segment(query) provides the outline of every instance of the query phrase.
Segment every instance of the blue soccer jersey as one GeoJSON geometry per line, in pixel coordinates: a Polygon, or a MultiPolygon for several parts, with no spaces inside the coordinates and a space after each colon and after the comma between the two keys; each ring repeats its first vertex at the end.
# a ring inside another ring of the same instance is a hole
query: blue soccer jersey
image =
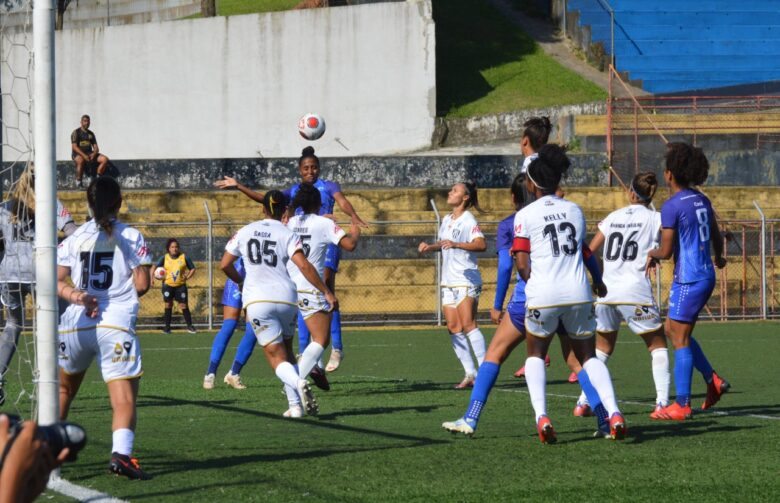
{"type": "Polygon", "coordinates": [[[710,252],[711,224],[714,219],[713,209],[708,198],[698,191],[691,189],[684,189],[672,196],[663,206],[661,212],[661,221],[663,229],[675,229],[677,237],[674,243],[674,258],[675,262],[674,281],[680,283],[691,283],[704,280],[714,280],[715,274],[710,252]]]}
{"type": "MultiPolygon", "coordinates": [[[[500,261],[507,260],[507,256],[509,261],[512,262],[510,251],[514,238],[514,224],[515,214],[512,214],[500,222],[497,229],[496,246],[497,252],[500,261]],[[502,254],[507,255],[503,258],[502,254]]],[[[525,290],[526,283],[517,273],[516,277],[517,281],[511,298],[510,303],[520,302],[524,303],[526,301],[525,290]]],[[[503,296],[505,292],[497,292],[497,295],[500,295],[503,304],[503,296]]],[[[512,269],[515,269],[513,264],[510,270],[510,275],[512,269]]],[[[506,282],[507,286],[509,282],[507,278],[506,282]]],[[[501,268],[499,268],[499,275],[501,272],[501,268]]]]}
{"type": "MultiPolygon", "coordinates": [[[[222,304],[229,307],[233,307],[238,309],[242,309],[242,294],[240,286],[228,278],[225,283],[225,286],[223,291],[222,304]]],[[[234,267],[241,277],[243,279],[247,275],[243,266],[243,260],[241,256],[233,263],[234,267]]]]}
{"type": "MultiPolygon", "coordinates": [[[[340,185],[336,182],[326,181],[319,178],[313,185],[320,191],[321,199],[321,206],[319,215],[333,214],[335,203],[334,194],[341,192],[340,185]]],[[[300,187],[300,184],[297,184],[283,192],[291,204],[300,187]]],[[[298,215],[303,214],[302,208],[299,208],[295,210],[298,215]]]]}

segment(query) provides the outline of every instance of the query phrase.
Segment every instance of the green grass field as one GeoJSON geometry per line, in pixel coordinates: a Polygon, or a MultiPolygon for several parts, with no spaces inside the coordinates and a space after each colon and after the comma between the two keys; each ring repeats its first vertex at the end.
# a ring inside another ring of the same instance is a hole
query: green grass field
{"type": "MultiPolygon", "coordinates": [[[[593,418],[575,418],[570,415],[580,388],[565,381],[568,374],[557,352],[548,371],[549,410],[560,439],[557,445],[542,446],[535,433],[533,414],[524,384],[511,376],[526,352],[520,347],[505,364],[473,440],[443,432],[439,424],[463,414],[470,393],[451,389],[462,376],[444,330],[349,330],[345,335],[347,351],[343,367],[332,376],[332,391],[317,393],[321,407],[320,417],[291,420],[280,417],[287,403],[261,352],[257,351],[242,374],[249,388],[240,392],[222,385],[210,392],[201,388],[212,339],[210,334],[180,335],[142,334],[145,374],[142,381],[136,454],[155,479],[139,483],[108,475],[106,468],[111,445],[110,410],[104,386],[94,368],[90,370],[69,419],[87,427],[90,441],[77,462],[64,466],[63,476],[72,482],[131,501],[508,501],[594,501],[613,500],[636,501],[778,501],[780,497],[779,459],[780,435],[780,392],[774,372],[780,352],[780,327],[777,323],[703,324],[696,331],[715,368],[734,386],[714,411],[702,413],[684,424],[653,422],[648,417],[654,397],[648,353],[636,337],[624,332],[610,366],[629,426],[629,438],[622,443],[592,438],[593,418]]],[[[706,388],[697,374],[694,380],[694,402],[699,406],[706,388]]],[[[220,381],[234,355],[235,336],[218,375],[220,381]]],[[[46,493],[55,501],[67,501],[61,495],[46,493]]]]}

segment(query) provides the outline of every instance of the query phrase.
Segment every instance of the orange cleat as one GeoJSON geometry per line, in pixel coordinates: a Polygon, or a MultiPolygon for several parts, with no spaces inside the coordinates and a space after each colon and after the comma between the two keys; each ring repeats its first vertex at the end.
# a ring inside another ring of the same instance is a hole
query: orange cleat
{"type": "Polygon", "coordinates": [[[708,409],[716,404],[720,399],[722,395],[729,391],[730,385],[726,380],[721,378],[713,371],[711,382],[707,384],[707,392],[705,400],[701,407],[702,411],[708,409]]]}
{"type": "MultiPolygon", "coordinates": [[[[523,366],[512,375],[516,378],[523,378],[525,375],[525,367],[523,366]]],[[[551,363],[550,357],[548,354],[545,358],[545,367],[549,367],[551,363]]]]}
{"type": "Polygon", "coordinates": [[[568,382],[574,384],[574,383],[578,383],[578,377],[576,373],[572,371],[568,378],[568,382]]]}
{"type": "Polygon", "coordinates": [[[573,411],[573,416],[578,417],[590,417],[594,415],[592,410],[589,404],[583,404],[577,403],[573,411]]]}
{"type": "Polygon", "coordinates": [[[552,444],[556,443],[557,439],[556,434],[549,418],[545,414],[538,419],[537,426],[538,433],[540,440],[543,444],[552,444]]]}
{"type": "Polygon", "coordinates": [[[661,420],[663,418],[659,415],[663,410],[666,407],[660,403],[657,403],[653,411],[649,415],[651,419],[661,420]]]}
{"type": "Polygon", "coordinates": [[[617,412],[611,415],[609,423],[610,429],[610,436],[615,440],[622,440],[626,438],[627,432],[627,426],[624,418],[621,413],[617,412]]]}
{"type": "Polygon", "coordinates": [[[682,406],[675,402],[674,403],[654,413],[657,416],[652,419],[663,420],[682,421],[692,418],[692,411],[690,405],[682,406]]]}
{"type": "Polygon", "coordinates": [[[475,380],[475,378],[473,375],[467,374],[461,382],[454,386],[454,389],[462,389],[473,388],[475,380]]]}

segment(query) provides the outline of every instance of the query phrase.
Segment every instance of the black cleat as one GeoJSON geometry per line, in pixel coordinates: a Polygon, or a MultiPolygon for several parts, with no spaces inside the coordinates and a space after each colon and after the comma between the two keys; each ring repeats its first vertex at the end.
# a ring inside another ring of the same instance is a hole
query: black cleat
{"type": "Polygon", "coordinates": [[[2,406],[5,402],[6,396],[3,386],[2,388],[2,384],[0,384],[0,406],[2,406]]]}
{"type": "Polygon", "coordinates": [[[148,480],[153,478],[142,470],[137,459],[132,457],[114,452],[112,455],[109,465],[109,471],[117,475],[125,476],[132,480],[148,480]]]}
{"type": "Polygon", "coordinates": [[[320,389],[326,391],[330,391],[330,385],[327,377],[324,371],[316,364],[312,369],[309,375],[312,379],[315,385],[320,389]]]}

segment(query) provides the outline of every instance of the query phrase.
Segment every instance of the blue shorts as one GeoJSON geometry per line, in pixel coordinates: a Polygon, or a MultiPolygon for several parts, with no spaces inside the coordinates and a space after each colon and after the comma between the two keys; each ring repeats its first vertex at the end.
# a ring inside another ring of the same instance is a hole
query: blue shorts
{"type": "Polygon", "coordinates": [[[675,321],[686,323],[692,323],[696,322],[699,314],[706,304],[710,297],[714,289],[715,283],[715,278],[689,283],[681,283],[673,282],[671,288],[669,299],[668,317],[675,321]]]}
{"type": "Polygon", "coordinates": [[[240,288],[234,281],[227,279],[226,281],[222,298],[222,305],[238,309],[242,309],[242,293],[240,288]]]}
{"type": "Polygon", "coordinates": [[[341,248],[337,245],[329,244],[326,252],[326,256],[324,264],[324,267],[331,269],[334,273],[338,271],[341,255],[341,248]]]}
{"type": "Polygon", "coordinates": [[[525,334],[525,327],[524,323],[525,315],[525,302],[511,302],[507,304],[506,311],[510,318],[510,320],[517,330],[524,334],[525,334]]]}

